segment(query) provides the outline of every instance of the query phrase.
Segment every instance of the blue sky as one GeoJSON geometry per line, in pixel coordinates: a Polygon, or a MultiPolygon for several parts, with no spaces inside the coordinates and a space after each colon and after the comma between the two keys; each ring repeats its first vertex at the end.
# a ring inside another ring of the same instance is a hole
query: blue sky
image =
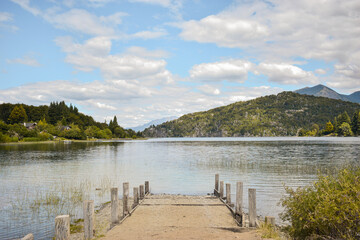
{"type": "Polygon", "coordinates": [[[63,101],[76,105],[82,112],[92,115],[97,121],[103,121],[116,115],[120,124],[126,127],[137,126],[155,119],[205,110],[235,102],[318,84],[324,84],[342,93],[350,93],[360,90],[360,2],[356,0],[337,1],[333,0],[321,1],[306,0],[290,1],[272,0],[268,1],[168,0],[66,0],[62,1],[48,0],[39,1],[29,0],[3,0],[0,4],[0,102],[23,103],[35,105],[47,105],[52,101],[63,101]]]}

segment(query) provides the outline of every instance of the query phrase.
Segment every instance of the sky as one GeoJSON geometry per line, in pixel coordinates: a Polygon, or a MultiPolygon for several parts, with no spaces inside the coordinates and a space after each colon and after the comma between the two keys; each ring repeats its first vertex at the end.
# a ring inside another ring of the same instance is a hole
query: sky
{"type": "Polygon", "coordinates": [[[93,116],[96,121],[107,122],[115,116],[122,127],[134,127],[155,119],[186,114],[285,91],[291,91],[308,86],[323,84],[341,93],[348,94],[360,90],[360,0],[299,0],[295,1],[275,0],[245,0],[241,1],[219,0],[57,0],[0,0],[0,103],[24,103],[30,105],[47,105],[54,101],[62,101],[77,106],[81,112],[93,116]]]}

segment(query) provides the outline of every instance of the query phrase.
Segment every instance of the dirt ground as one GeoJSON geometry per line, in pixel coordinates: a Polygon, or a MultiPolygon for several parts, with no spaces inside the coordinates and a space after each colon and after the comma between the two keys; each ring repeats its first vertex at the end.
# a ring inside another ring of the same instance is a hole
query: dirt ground
{"type": "MultiPolygon", "coordinates": [[[[159,240],[166,239],[237,239],[260,240],[261,238],[255,229],[251,231],[237,226],[230,212],[219,199],[209,196],[194,196],[172,195],[149,195],[141,204],[133,213],[133,214],[120,224],[116,226],[106,233],[105,237],[99,238],[104,240],[139,239],[155,239],[159,240]]],[[[109,215],[108,220],[110,217],[110,208],[108,211],[109,215]]]]}

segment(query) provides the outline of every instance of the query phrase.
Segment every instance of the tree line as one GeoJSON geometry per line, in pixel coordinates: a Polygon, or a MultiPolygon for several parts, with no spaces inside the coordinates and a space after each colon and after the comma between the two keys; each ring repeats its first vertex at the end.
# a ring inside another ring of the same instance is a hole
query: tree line
{"type": "Polygon", "coordinates": [[[6,103],[0,104],[0,142],[35,141],[46,141],[60,138],[67,139],[75,139],[79,140],[94,139],[129,138],[134,138],[141,137],[141,134],[129,129],[124,129],[118,124],[116,116],[109,123],[102,123],[95,121],[92,117],[79,112],[78,107],[71,105],[66,105],[64,101],[59,102],[51,102],[49,106],[44,105],[40,106],[36,106],[21,104],[14,104],[6,103]]]}
{"type": "Polygon", "coordinates": [[[353,114],[352,119],[345,110],[345,113],[340,114],[331,121],[330,120],[324,125],[321,130],[318,124],[313,124],[312,129],[308,130],[301,128],[298,133],[299,136],[322,136],[326,135],[339,136],[360,136],[360,109],[353,114]]]}

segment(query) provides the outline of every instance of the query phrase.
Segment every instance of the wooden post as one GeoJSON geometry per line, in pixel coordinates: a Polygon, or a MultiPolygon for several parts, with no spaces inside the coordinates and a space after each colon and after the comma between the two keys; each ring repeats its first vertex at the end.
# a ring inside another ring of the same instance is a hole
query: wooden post
{"type": "Polygon", "coordinates": [[[34,237],[32,233],[30,233],[28,234],[22,238],[20,239],[23,240],[34,240],[34,237]]]}
{"type": "Polygon", "coordinates": [[[242,216],[242,212],[243,196],[243,183],[241,182],[237,182],[236,187],[236,204],[235,213],[238,215],[242,216]]]}
{"type": "Polygon", "coordinates": [[[58,240],[66,240],[70,239],[70,216],[68,215],[60,215],[55,218],[55,239],[58,240]]]}
{"type": "Polygon", "coordinates": [[[224,196],[224,182],[222,181],[220,181],[220,190],[219,197],[222,199],[224,196]]]}
{"type": "Polygon", "coordinates": [[[219,174],[215,174],[215,188],[214,193],[217,197],[219,194],[219,174]]]}
{"type": "Polygon", "coordinates": [[[256,216],[256,189],[250,189],[249,187],[248,191],[249,209],[249,227],[256,227],[256,216]]]}
{"type": "Polygon", "coordinates": [[[118,188],[111,188],[111,224],[115,224],[119,223],[118,205],[118,188]]]}
{"type": "Polygon", "coordinates": [[[230,183],[226,183],[226,202],[229,206],[231,203],[231,185],[230,183]]]}
{"type": "Polygon", "coordinates": [[[85,200],[83,204],[83,209],[84,227],[84,238],[85,240],[90,239],[94,237],[94,231],[93,233],[94,227],[94,201],[92,200],[85,200]]]}
{"type": "Polygon", "coordinates": [[[138,187],[134,187],[133,190],[133,194],[134,200],[132,209],[133,208],[135,208],[139,203],[139,196],[138,187]]]}
{"type": "Polygon", "coordinates": [[[139,193],[140,197],[140,200],[144,199],[144,185],[140,185],[139,188],[140,195],[139,193]]]}
{"type": "Polygon", "coordinates": [[[275,217],[269,216],[265,216],[265,224],[271,225],[275,226],[275,217]]]}
{"type": "Polygon", "coordinates": [[[149,181],[145,181],[145,194],[148,194],[150,192],[149,189],[149,181]]]}
{"type": "Polygon", "coordinates": [[[123,185],[123,215],[124,217],[129,214],[128,200],[129,198],[129,184],[128,182],[124,182],[123,185]]]}

